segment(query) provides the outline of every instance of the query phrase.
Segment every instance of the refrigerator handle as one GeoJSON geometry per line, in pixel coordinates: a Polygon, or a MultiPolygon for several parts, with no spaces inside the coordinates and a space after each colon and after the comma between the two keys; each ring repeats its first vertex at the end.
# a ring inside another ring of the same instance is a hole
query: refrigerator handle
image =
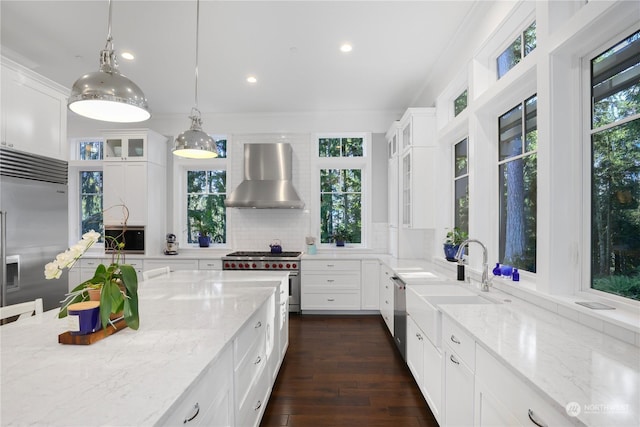
{"type": "Polygon", "coordinates": [[[6,211],[0,211],[0,277],[1,281],[0,286],[0,307],[4,307],[6,304],[7,271],[6,262],[6,211]]]}

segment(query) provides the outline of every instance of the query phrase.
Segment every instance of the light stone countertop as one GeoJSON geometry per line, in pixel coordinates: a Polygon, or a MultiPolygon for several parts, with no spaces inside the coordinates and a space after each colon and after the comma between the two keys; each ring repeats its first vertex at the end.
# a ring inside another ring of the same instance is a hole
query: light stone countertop
{"type": "MultiPolygon", "coordinates": [[[[571,402],[579,403],[581,409],[576,421],[591,426],[640,426],[640,349],[568,319],[507,295],[513,302],[501,304],[444,304],[439,306],[441,311],[474,336],[476,342],[500,360],[517,376],[539,393],[561,413],[566,414],[566,405],[571,402]]],[[[490,295],[494,297],[507,294],[491,291],[490,295]]]]}
{"type": "Polygon", "coordinates": [[[89,346],[58,344],[58,334],[67,330],[67,319],[57,319],[56,309],[16,323],[0,326],[1,364],[1,425],[57,425],[80,426],[109,425],[150,425],[156,422],[189,387],[230,341],[249,318],[274,292],[275,288],[288,275],[277,272],[201,271],[177,271],[139,284],[140,329],[135,331],[128,328],[89,346]]]}

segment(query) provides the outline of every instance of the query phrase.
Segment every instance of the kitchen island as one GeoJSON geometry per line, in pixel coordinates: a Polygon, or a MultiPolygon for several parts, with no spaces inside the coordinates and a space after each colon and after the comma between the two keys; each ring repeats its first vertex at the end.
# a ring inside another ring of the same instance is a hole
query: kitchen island
{"type": "MultiPolygon", "coordinates": [[[[256,351],[266,367],[255,371],[255,376],[241,377],[246,389],[228,392],[229,407],[228,420],[237,425],[247,419],[238,406],[253,395],[249,391],[264,383],[268,397],[288,343],[287,295],[279,296],[286,288],[287,274],[275,272],[178,271],[139,283],[140,328],[136,331],[127,328],[90,346],[58,344],[58,335],[68,329],[66,319],[57,319],[57,309],[1,328],[1,425],[148,425],[172,423],[184,408],[187,399],[200,390],[208,372],[229,374],[231,387],[237,379],[235,370],[242,367],[243,360],[232,360],[243,349],[244,341],[250,342],[245,349],[247,354],[256,351]],[[266,331],[260,340],[251,335],[254,329],[266,331]],[[253,325],[257,315],[265,314],[266,323],[258,321],[253,325]]],[[[259,400],[261,409],[255,413],[258,423],[267,400],[259,400]]],[[[199,400],[196,404],[206,413],[206,406],[199,400]]],[[[227,383],[216,377],[213,382],[227,383]]]]}

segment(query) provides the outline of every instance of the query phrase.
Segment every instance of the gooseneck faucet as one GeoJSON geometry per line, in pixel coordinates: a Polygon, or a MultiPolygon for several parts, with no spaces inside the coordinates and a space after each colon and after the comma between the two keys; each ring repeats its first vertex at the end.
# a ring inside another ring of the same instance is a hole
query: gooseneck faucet
{"type": "Polygon", "coordinates": [[[464,247],[469,245],[469,243],[477,243],[482,247],[483,253],[482,275],[481,282],[481,291],[485,292],[489,292],[489,286],[490,282],[488,278],[488,259],[487,248],[483,243],[476,239],[467,239],[461,243],[457,252],[455,258],[458,262],[462,262],[462,254],[464,247]]]}

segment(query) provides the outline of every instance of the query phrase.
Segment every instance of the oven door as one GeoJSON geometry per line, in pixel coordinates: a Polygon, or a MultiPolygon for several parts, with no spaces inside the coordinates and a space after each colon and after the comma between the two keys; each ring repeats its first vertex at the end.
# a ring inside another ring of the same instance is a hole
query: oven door
{"type": "Polygon", "coordinates": [[[298,270],[294,271],[289,271],[289,312],[300,313],[300,305],[301,279],[298,270]]]}

